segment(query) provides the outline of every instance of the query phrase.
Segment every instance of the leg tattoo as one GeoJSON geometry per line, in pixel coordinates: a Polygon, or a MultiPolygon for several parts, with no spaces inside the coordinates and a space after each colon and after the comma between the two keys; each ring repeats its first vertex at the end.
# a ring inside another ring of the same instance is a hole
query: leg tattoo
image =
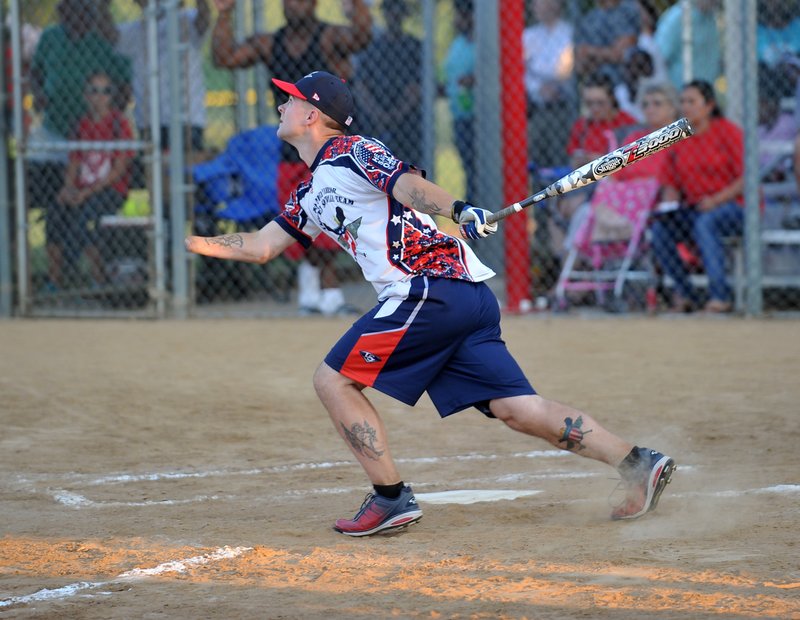
{"type": "Polygon", "coordinates": [[[575,449],[580,450],[584,449],[582,442],[584,436],[592,431],[588,429],[585,430],[581,428],[583,423],[582,415],[578,417],[575,421],[570,417],[564,418],[565,426],[560,429],[561,434],[560,442],[566,442],[566,447],[569,451],[575,449]]]}
{"type": "Polygon", "coordinates": [[[349,430],[342,423],[343,432],[345,437],[350,444],[354,451],[373,460],[377,460],[385,453],[381,450],[378,450],[375,446],[377,434],[376,430],[365,420],[363,426],[359,423],[354,423],[349,430]]]}

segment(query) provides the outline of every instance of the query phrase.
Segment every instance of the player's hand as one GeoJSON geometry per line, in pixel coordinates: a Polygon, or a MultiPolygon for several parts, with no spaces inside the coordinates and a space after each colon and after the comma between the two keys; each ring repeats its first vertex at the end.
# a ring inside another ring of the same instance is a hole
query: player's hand
{"type": "Polygon", "coordinates": [[[461,201],[454,201],[452,209],[452,217],[459,225],[460,232],[463,238],[468,239],[478,239],[487,237],[488,235],[496,233],[498,229],[498,223],[487,224],[487,217],[492,212],[461,201]]]}

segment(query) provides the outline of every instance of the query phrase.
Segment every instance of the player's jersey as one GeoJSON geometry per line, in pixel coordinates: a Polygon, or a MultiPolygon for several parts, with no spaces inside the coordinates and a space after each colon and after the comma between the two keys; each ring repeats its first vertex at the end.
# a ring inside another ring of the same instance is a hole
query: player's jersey
{"type": "Polygon", "coordinates": [[[399,177],[411,170],[409,165],[398,160],[380,142],[361,136],[336,136],[326,143],[311,166],[312,180],[299,185],[276,222],[305,247],[309,247],[317,235],[324,233],[337,241],[357,262],[367,280],[373,284],[381,300],[395,293],[397,283],[407,283],[412,276],[422,275],[478,282],[492,277],[495,273],[482,263],[462,240],[439,231],[432,217],[402,205],[392,197],[392,190],[399,177]]]}

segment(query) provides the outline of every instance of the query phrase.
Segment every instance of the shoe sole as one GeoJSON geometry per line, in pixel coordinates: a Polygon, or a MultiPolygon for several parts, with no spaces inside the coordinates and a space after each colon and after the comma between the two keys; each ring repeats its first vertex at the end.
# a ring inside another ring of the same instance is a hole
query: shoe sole
{"type": "Polygon", "coordinates": [[[651,469],[648,479],[647,488],[647,496],[643,508],[637,513],[631,515],[611,517],[615,520],[635,519],[656,508],[657,504],[664,489],[669,483],[674,472],[677,469],[673,459],[667,456],[662,456],[651,469]]]}
{"type": "Polygon", "coordinates": [[[376,527],[370,530],[360,531],[346,531],[334,526],[334,530],[345,535],[356,537],[369,536],[383,531],[399,529],[409,526],[419,521],[422,517],[422,510],[417,510],[403,513],[392,518],[382,523],[376,527]]]}

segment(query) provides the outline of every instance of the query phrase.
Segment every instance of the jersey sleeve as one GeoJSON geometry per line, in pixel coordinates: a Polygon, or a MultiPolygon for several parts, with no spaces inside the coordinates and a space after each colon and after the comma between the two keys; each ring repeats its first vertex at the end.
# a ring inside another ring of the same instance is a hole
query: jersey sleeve
{"type": "Polygon", "coordinates": [[[395,184],[401,175],[412,170],[410,165],[397,159],[383,144],[378,141],[364,138],[353,143],[350,151],[350,155],[359,173],[375,188],[391,196],[395,184]]]}
{"type": "Polygon", "coordinates": [[[308,215],[304,209],[301,203],[302,196],[308,191],[309,187],[308,183],[302,183],[291,195],[282,212],[275,218],[275,222],[286,232],[302,245],[306,249],[310,247],[316,237],[320,234],[321,230],[308,215]]]}

